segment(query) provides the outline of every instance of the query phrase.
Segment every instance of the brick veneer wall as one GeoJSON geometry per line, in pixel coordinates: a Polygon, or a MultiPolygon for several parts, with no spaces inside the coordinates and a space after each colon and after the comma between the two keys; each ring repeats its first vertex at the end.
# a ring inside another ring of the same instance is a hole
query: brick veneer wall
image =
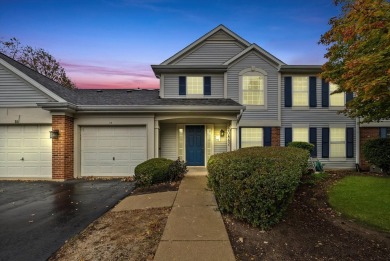
{"type": "Polygon", "coordinates": [[[278,127],[272,127],[271,134],[271,146],[280,146],[280,128],[278,127]]]}
{"type": "Polygon", "coordinates": [[[366,141],[373,139],[379,138],[380,137],[379,128],[375,127],[361,127],[360,130],[360,147],[359,151],[360,155],[360,167],[361,169],[366,171],[369,170],[370,166],[370,164],[365,160],[363,152],[363,145],[364,145],[366,141]]]}
{"type": "Polygon", "coordinates": [[[59,130],[59,139],[52,139],[52,179],[73,179],[74,175],[74,122],[73,118],[68,116],[62,115],[52,115],[52,130],[59,130]]]}

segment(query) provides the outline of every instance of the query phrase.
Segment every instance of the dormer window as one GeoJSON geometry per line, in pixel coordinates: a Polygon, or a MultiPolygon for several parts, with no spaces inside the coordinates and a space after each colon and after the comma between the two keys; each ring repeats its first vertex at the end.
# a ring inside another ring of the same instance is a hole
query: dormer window
{"type": "Polygon", "coordinates": [[[179,76],[179,95],[183,95],[193,97],[202,97],[207,95],[211,95],[211,76],[179,76]]]}
{"type": "Polygon", "coordinates": [[[204,90],[203,77],[187,77],[187,94],[190,95],[198,95],[198,94],[202,95],[204,90]]]}

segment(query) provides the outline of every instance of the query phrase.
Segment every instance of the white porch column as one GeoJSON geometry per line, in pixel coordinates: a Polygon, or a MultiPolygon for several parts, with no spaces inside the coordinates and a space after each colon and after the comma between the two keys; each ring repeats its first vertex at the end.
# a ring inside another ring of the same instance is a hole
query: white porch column
{"type": "Polygon", "coordinates": [[[232,120],[231,123],[230,137],[231,141],[231,151],[233,151],[237,149],[238,140],[237,139],[237,122],[236,120],[232,120]]]}
{"type": "Polygon", "coordinates": [[[154,144],[155,146],[154,157],[157,158],[159,157],[159,121],[157,120],[155,120],[154,125],[154,144]]]}

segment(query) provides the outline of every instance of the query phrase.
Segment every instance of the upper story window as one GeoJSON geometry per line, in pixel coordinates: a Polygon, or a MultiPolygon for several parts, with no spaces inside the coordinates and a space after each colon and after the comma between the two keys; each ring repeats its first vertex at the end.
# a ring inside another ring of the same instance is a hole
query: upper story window
{"type": "Polygon", "coordinates": [[[292,98],[293,106],[308,106],[309,104],[309,77],[293,77],[292,80],[292,94],[293,92],[292,98]]]}
{"type": "Polygon", "coordinates": [[[239,73],[239,99],[241,104],[249,106],[262,106],[266,107],[266,101],[267,79],[267,72],[259,68],[253,67],[245,69],[239,73]]]}
{"type": "Polygon", "coordinates": [[[330,83],[329,86],[329,92],[330,96],[329,103],[330,106],[344,106],[345,104],[345,95],[343,92],[341,93],[330,94],[332,93],[339,88],[337,84],[330,83]]]}
{"type": "Polygon", "coordinates": [[[207,95],[211,95],[211,76],[179,76],[179,95],[200,96],[207,95]]]}
{"type": "Polygon", "coordinates": [[[187,93],[188,95],[195,94],[203,94],[204,89],[203,78],[204,77],[187,77],[187,93]]]}
{"type": "Polygon", "coordinates": [[[317,76],[285,76],[284,79],[284,98],[285,96],[284,103],[285,107],[295,107],[300,108],[317,107],[317,76]]]}
{"type": "Polygon", "coordinates": [[[264,76],[262,75],[244,75],[242,79],[243,79],[242,96],[242,103],[245,105],[264,105],[264,76]]]}
{"type": "MultiPolygon", "coordinates": [[[[322,92],[321,90],[322,96],[322,107],[328,107],[326,108],[333,107],[344,107],[346,103],[347,103],[353,99],[353,93],[349,92],[345,92],[332,94],[335,90],[337,90],[339,86],[336,84],[327,82],[325,79],[322,79],[322,92]]],[[[336,108],[334,109],[338,109],[340,108],[336,108]]]]}

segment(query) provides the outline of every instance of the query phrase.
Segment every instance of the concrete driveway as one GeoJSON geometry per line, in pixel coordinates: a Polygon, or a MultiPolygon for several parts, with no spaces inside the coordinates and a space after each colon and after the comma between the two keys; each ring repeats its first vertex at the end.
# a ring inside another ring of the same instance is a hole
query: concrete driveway
{"type": "Polygon", "coordinates": [[[89,224],[111,208],[120,200],[129,194],[134,188],[134,183],[124,182],[118,180],[100,181],[74,180],[63,182],[38,181],[34,182],[14,181],[0,181],[0,260],[46,260],[59,248],[63,245],[65,241],[81,231],[89,224]]]}

